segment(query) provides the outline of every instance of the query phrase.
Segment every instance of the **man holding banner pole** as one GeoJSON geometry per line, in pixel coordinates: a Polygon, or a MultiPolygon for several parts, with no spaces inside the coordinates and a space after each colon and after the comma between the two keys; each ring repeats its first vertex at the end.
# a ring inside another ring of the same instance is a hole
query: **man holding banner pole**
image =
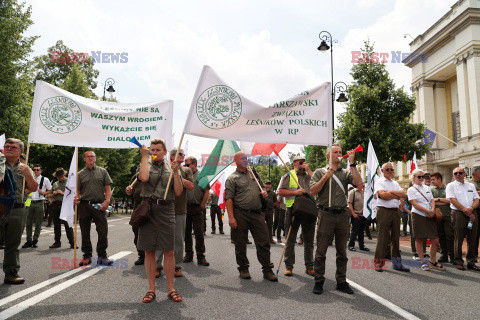
{"type": "Polygon", "coordinates": [[[331,166],[324,168],[320,168],[315,171],[310,182],[310,191],[313,196],[318,195],[316,200],[318,211],[317,247],[314,266],[315,274],[315,285],[312,293],[319,294],[323,293],[326,253],[329,245],[334,237],[335,237],[337,271],[336,272],[337,290],[350,294],[354,294],[346,280],[347,262],[348,260],[346,251],[347,247],[347,243],[350,233],[349,220],[349,216],[347,212],[347,188],[348,184],[359,185],[362,180],[354,162],[355,154],[353,150],[348,151],[348,160],[350,164],[351,171],[340,168],[340,162],[342,158],[342,150],[338,144],[334,144],[327,149],[327,157],[330,158],[331,166]],[[333,180],[331,186],[326,182],[331,179],[333,180]],[[331,189],[331,198],[329,195],[331,189]]]}

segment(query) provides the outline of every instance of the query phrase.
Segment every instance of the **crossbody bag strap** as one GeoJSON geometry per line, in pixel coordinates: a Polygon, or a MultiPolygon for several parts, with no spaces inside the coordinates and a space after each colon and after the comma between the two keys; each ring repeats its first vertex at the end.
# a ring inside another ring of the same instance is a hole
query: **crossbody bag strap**
{"type": "Polygon", "coordinates": [[[429,201],[423,193],[418,189],[414,186],[413,186],[425,199],[428,203],[429,201]]]}
{"type": "MultiPolygon", "coordinates": [[[[346,195],[345,193],[345,189],[343,185],[336,175],[334,173],[332,176],[336,182],[340,187],[342,190],[346,200],[346,201],[348,205],[348,200],[346,195]]],[[[325,173],[323,174],[326,174],[326,170],[325,173]]]]}

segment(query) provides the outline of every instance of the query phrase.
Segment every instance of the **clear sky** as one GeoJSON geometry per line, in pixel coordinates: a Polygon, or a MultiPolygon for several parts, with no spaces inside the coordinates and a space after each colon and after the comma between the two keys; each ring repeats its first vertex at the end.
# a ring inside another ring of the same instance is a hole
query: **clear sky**
{"type": "MultiPolygon", "coordinates": [[[[60,40],[77,52],[100,51],[110,53],[128,53],[128,63],[99,63],[94,66],[101,71],[97,82],[102,85],[107,78],[115,78],[115,97],[122,102],[141,102],[174,99],[174,131],[176,137],[180,136],[203,65],[210,65],[220,77],[242,95],[260,104],[268,105],[330,80],[330,54],[317,51],[319,43],[318,34],[325,29],[339,42],[333,45],[334,81],[351,82],[352,52],[361,48],[364,40],[369,39],[375,43],[375,51],[390,53],[394,51],[409,52],[409,44],[417,35],[421,34],[446,13],[455,2],[451,0],[407,0],[271,1],[210,1],[123,1],[27,0],[27,5],[32,5],[34,25],[26,33],[42,37],[35,42],[35,55],[45,54],[48,48],[60,40]]],[[[395,83],[410,92],[411,73],[409,68],[400,63],[391,63],[391,55],[387,67],[395,83]]],[[[189,143],[189,153],[197,156],[211,151],[216,141],[208,139],[185,136],[189,143]]],[[[291,145],[282,152],[286,159],[286,151],[298,151],[300,147],[291,145]]],[[[341,104],[335,103],[336,115],[343,111],[341,104]]],[[[103,85],[96,89],[97,96],[103,95],[103,85]]]]}

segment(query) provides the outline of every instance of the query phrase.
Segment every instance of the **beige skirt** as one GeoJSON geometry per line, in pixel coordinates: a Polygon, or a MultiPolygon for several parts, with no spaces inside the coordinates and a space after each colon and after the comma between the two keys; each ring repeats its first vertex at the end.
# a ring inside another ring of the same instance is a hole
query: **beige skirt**
{"type": "Polygon", "coordinates": [[[438,238],[438,235],[436,223],[433,219],[422,216],[416,213],[412,212],[412,221],[413,235],[415,238],[428,239],[433,239],[438,238]]]}
{"type": "Polygon", "coordinates": [[[175,225],[175,219],[174,204],[160,205],[151,203],[151,217],[149,221],[139,228],[138,236],[137,249],[145,251],[174,251],[175,225]]]}

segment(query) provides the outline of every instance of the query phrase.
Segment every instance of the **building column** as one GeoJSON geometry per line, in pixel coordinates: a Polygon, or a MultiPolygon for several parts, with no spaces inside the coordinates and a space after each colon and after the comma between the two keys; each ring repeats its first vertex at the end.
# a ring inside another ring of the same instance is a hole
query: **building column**
{"type": "Polygon", "coordinates": [[[470,111],[469,118],[472,119],[471,124],[471,135],[480,134],[480,50],[476,49],[472,49],[468,54],[466,65],[467,69],[468,87],[469,96],[470,104],[470,111]]]}
{"type": "Polygon", "coordinates": [[[470,104],[467,67],[465,60],[462,55],[462,57],[456,58],[454,61],[456,65],[457,80],[458,94],[459,111],[460,119],[460,130],[461,134],[460,137],[463,138],[470,136],[472,132],[470,117],[470,104]]]}
{"type": "Polygon", "coordinates": [[[418,90],[419,114],[419,119],[417,119],[419,123],[424,122],[428,128],[432,129],[436,131],[435,120],[435,111],[434,92],[433,87],[435,83],[432,81],[428,81],[424,80],[420,82],[418,90]]]}
{"type": "MultiPolygon", "coordinates": [[[[448,136],[448,117],[452,117],[447,112],[446,95],[444,82],[436,82],[435,85],[434,90],[435,110],[434,114],[435,120],[435,128],[430,128],[445,136],[448,136]]],[[[437,136],[432,146],[434,148],[445,149],[449,148],[449,141],[438,135],[437,136]]]]}

